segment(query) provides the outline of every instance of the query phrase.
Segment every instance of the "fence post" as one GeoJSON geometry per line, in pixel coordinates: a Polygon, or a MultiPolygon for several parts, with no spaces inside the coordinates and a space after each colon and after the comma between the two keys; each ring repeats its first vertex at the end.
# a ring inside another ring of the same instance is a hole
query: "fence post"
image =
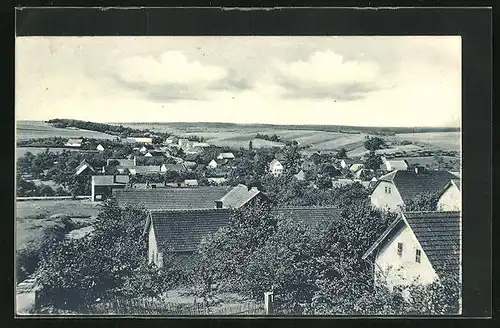
{"type": "Polygon", "coordinates": [[[268,315],[272,315],[273,313],[273,303],[274,301],[273,292],[265,292],[264,294],[264,298],[265,314],[268,315]]]}

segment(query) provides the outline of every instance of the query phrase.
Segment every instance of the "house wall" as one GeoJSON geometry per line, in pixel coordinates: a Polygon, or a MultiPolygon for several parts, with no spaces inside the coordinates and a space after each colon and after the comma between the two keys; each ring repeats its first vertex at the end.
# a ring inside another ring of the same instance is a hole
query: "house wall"
{"type": "Polygon", "coordinates": [[[211,168],[216,168],[217,166],[217,162],[213,160],[207,165],[211,168]]]}
{"type": "Polygon", "coordinates": [[[97,186],[93,185],[92,192],[92,200],[95,201],[101,201],[106,199],[110,196],[112,192],[112,188],[108,186],[97,186]],[[99,195],[102,195],[102,199],[101,200],[97,200],[97,196],[99,195]]]}
{"type": "Polygon", "coordinates": [[[461,195],[459,189],[454,185],[452,185],[442,194],[438,201],[437,208],[440,211],[460,211],[461,209],[461,195]]]}
{"type": "Polygon", "coordinates": [[[158,250],[155,236],[154,229],[153,225],[151,224],[150,226],[148,238],[148,262],[149,264],[154,263],[156,266],[158,250]]]}
{"type": "Polygon", "coordinates": [[[281,175],[279,174],[283,173],[283,168],[282,164],[278,162],[279,163],[275,163],[272,168],[271,171],[273,175],[281,175]]]}
{"type": "Polygon", "coordinates": [[[382,209],[386,209],[391,211],[395,211],[399,210],[399,207],[404,205],[402,198],[394,184],[386,181],[381,181],[378,185],[373,191],[370,197],[371,201],[371,204],[377,208],[382,209]],[[391,193],[385,193],[385,187],[391,187],[391,193]]]}
{"type": "Polygon", "coordinates": [[[437,277],[433,268],[421,246],[412,231],[405,225],[399,229],[379,251],[375,260],[375,281],[377,285],[385,284],[390,288],[397,286],[403,286],[411,284],[414,279],[418,279],[419,283],[426,284],[432,283],[437,277]],[[421,263],[416,263],[416,249],[421,250],[421,263]],[[398,255],[397,251],[399,242],[403,243],[403,249],[402,256],[398,255]]]}

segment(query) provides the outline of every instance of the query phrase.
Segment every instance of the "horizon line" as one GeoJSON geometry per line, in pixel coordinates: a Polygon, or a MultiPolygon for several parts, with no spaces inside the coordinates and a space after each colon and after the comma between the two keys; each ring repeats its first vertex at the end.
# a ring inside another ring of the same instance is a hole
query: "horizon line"
{"type": "Polygon", "coordinates": [[[95,121],[78,119],[68,118],[49,118],[51,119],[39,120],[22,119],[18,119],[15,121],[36,122],[45,122],[49,120],[60,119],[73,120],[77,121],[90,122],[105,124],[148,124],[146,123],[153,124],[222,124],[245,125],[251,126],[252,125],[284,126],[308,126],[312,127],[317,126],[345,127],[354,128],[377,128],[379,129],[390,128],[423,129],[421,128],[434,129],[461,129],[461,126],[390,126],[368,126],[358,125],[336,124],[319,124],[321,123],[313,124],[294,124],[260,123],[248,123],[228,122],[218,121],[214,122],[206,121],[193,122],[183,121],[163,122],[141,121],[120,122],[102,121],[101,122],[95,121]]]}

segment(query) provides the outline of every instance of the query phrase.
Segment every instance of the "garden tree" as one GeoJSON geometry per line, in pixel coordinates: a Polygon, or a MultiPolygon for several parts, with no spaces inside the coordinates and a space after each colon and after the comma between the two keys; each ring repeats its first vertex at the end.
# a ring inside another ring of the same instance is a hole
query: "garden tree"
{"type": "Polygon", "coordinates": [[[437,211],[437,205],[439,198],[438,194],[432,193],[424,193],[413,197],[404,199],[404,207],[405,211],[437,211]]]}
{"type": "Polygon", "coordinates": [[[364,166],[365,164],[365,168],[369,169],[378,170],[383,163],[381,157],[381,156],[376,154],[375,151],[370,151],[370,153],[368,157],[365,161],[364,166]]]}
{"type": "MultiPolygon", "coordinates": [[[[73,308],[94,303],[98,299],[105,300],[119,296],[134,297],[155,294],[173,281],[159,281],[153,277],[145,278],[150,270],[146,268],[144,263],[147,259],[147,243],[142,235],[144,224],[145,213],[143,209],[135,207],[120,208],[112,198],[104,203],[103,207],[97,218],[94,232],[78,240],[66,240],[61,244],[56,244],[52,247],[48,247],[44,254],[37,274],[43,291],[43,299],[49,305],[53,305],[58,307],[73,308]],[[167,284],[159,287],[150,285],[155,283],[167,284]]],[[[162,277],[177,277],[170,270],[177,271],[176,267],[167,262],[162,277]]]]}
{"type": "Polygon", "coordinates": [[[329,178],[333,178],[333,177],[341,175],[341,172],[332,164],[328,162],[327,162],[319,165],[319,171],[318,173],[329,178]]]}
{"type": "Polygon", "coordinates": [[[248,147],[251,152],[253,149],[253,144],[251,140],[249,142],[249,146],[248,147]]]}
{"type": "Polygon", "coordinates": [[[242,209],[235,209],[231,215],[228,225],[224,227],[201,243],[197,252],[197,260],[195,266],[195,274],[200,280],[203,296],[210,295],[214,289],[225,290],[232,290],[241,291],[244,285],[244,276],[245,268],[248,264],[254,251],[262,246],[270,235],[272,235],[276,227],[277,220],[270,215],[270,208],[268,204],[257,201],[256,203],[242,209]]]}
{"type": "Polygon", "coordinates": [[[332,188],[333,184],[332,185],[332,180],[328,175],[320,174],[316,176],[315,181],[315,185],[321,190],[332,188]]]}
{"type": "Polygon", "coordinates": [[[368,137],[368,139],[364,141],[364,146],[367,150],[372,151],[374,151],[382,148],[385,146],[385,142],[384,139],[377,137],[368,137]]]}
{"type": "Polygon", "coordinates": [[[343,159],[348,158],[346,149],[345,148],[341,148],[339,152],[337,153],[336,157],[339,159],[343,159]]]}
{"type": "Polygon", "coordinates": [[[297,142],[293,140],[293,143],[284,147],[283,151],[284,159],[284,165],[283,163],[285,174],[292,175],[298,173],[300,169],[301,165],[301,156],[300,149],[297,142]]]}
{"type": "Polygon", "coordinates": [[[305,304],[311,301],[313,294],[316,289],[315,282],[317,275],[313,247],[316,229],[307,226],[303,223],[296,222],[283,216],[278,216],[276,232],[268,238],[263,247],[257,249],[251,257],[249,265],[245,267],[245,273],[243,278],[244,290],[254,299],[260,300],[264,292],[273,291],[276,296],[276,305],[279,314],[300,314],[305,304]]]}

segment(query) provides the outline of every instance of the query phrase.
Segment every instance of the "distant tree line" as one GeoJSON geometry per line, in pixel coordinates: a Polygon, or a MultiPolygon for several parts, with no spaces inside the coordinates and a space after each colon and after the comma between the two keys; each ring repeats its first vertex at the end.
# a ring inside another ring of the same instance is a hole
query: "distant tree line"
{"type": "Polygon", "coordinates": [[[52,119],[45,122],[58,128],[62,128],[73,127],[88,130],[111,134],[123,136],[127,136],[142,135],[149,132],[149,130],[139,129],[135,129],[121,125],[115,125],[85,121],[69,119],[52,119]]]}
{"type": "Polygon", "coordinates": [[[254,138],[261,139],[274,142],[279,142],[284,143],[285,141],[279,136],[275,134],[271,135],[261,134],[262,133],[257,133],[254,138]]]}

